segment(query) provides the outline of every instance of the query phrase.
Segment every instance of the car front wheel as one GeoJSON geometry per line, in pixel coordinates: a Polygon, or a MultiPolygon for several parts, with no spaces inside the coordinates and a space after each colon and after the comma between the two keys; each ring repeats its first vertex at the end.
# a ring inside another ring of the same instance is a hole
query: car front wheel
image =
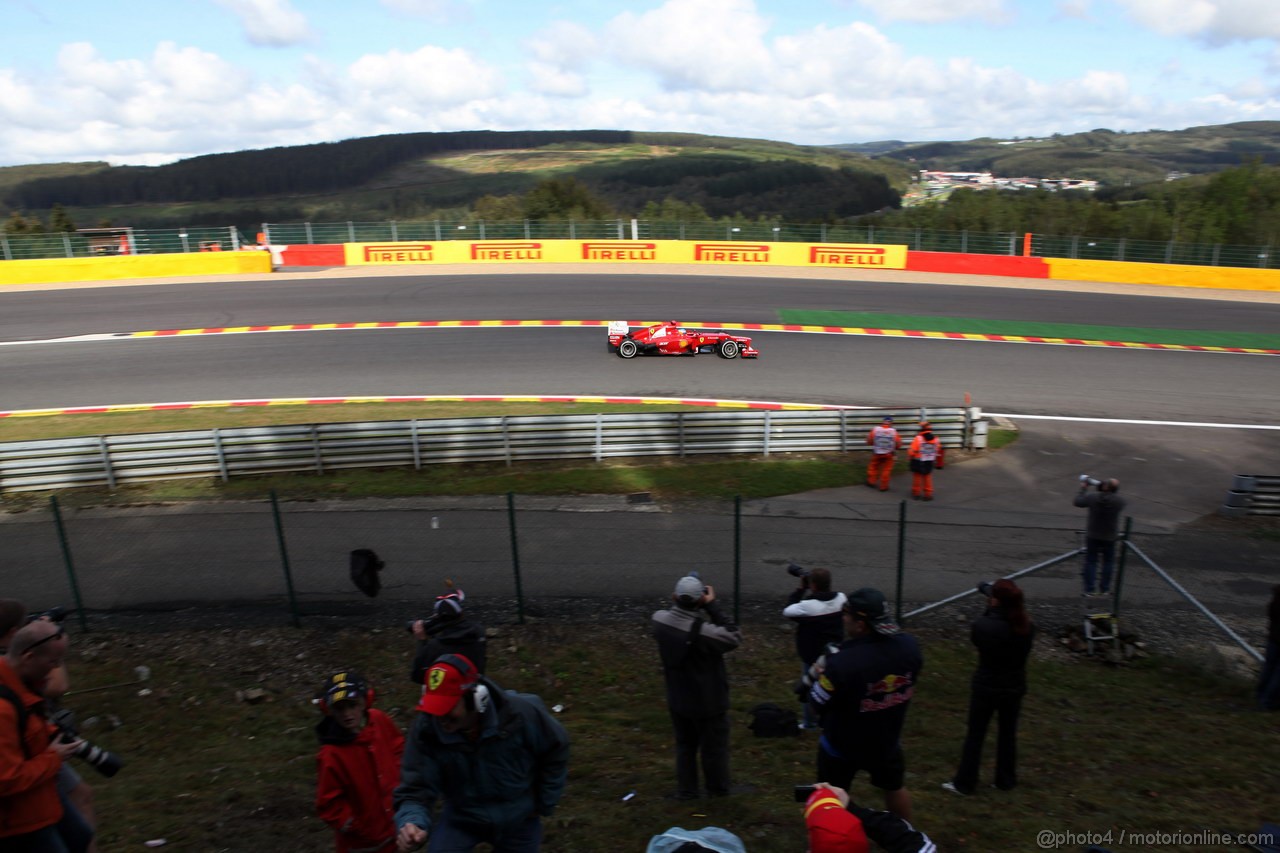
{"type": "Polygon", "coordinates": [[[624,359],[630,359],[635,357],[638,353],[638,345],[632,340],[624,340],[619,343],[617,351],[619,356],[624,359]]]}
{"type": "Polygon", "coordinates": [[[725,339],[719,345],[717,351],[722,358],[729,359],[733,359],[738,357],[740,349],[739,345],[736,341],[729,339],[725,339]]]}

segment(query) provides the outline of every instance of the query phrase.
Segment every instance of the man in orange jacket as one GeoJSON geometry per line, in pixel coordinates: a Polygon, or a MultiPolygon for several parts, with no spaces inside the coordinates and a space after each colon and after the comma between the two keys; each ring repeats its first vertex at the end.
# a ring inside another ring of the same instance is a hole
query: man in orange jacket
{"type": "Polygon", "coordinates": [[[51,673],[62,664],[69,643],[61,626],[41,618],[15,632],[4,658],[0,660],[0,848],[15,853],[46,851],[81,853],[92,840],[92,831],[75,810],[64,811],[57,788],[57,776],[62,763],[84,744],[79,739],[66,744],[54,736],[53,728],[42,715],[44,687],[51,673]]]}
{"type": "Polygon", "coordinates": [[[941,449],[941,443],[932,431],[923,431],[915,437],[909,449],[909,466],[913,476],[912,487],[912,500],[932,501],[933,494],[932,474],[941,449]]]}
{"type": "Polygon", "coordinates": [[[866,485],[871,488],[877,488],[881,491],[888,491],[891,474],[896,457],[896,452],[900,447],[902,442],[899,434],[893,426],[893,418],[885,415],[880,426],[873,428],[868,435],[867,443],[872,446],[873,454],[872,459],[868,466],[866,485]]]}

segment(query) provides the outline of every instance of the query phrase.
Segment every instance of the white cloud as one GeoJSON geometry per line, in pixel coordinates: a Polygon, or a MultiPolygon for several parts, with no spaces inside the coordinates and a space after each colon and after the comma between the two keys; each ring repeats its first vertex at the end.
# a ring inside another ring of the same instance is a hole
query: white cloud
{"type": "Polygon", "coordinates": [[[380,0],[381,5],[392,12],[407,16],[431,19],[438,23],[464,20],[471,17],[471,9],[461,0],[380,0]]]}
{"type": "Polygon", "coordinates": [[[533,58],[527,65],[525,84],[531,91],[557,97],[584,97],[590,92],[590,85],[584,73],[591,61],[598,56],[599,46],[595,34],[585,27],[571,22],[557,22],[527,40],[525,46],[533,58]]]}
{"type": "Polygon", "coordinates": [[[423,106],[456,105],[497,95],[500,91],[501,79],[494,69],[459,48],[450,50],[428,45],[408,54],[395,50],[382,54],[372,54],[361,57],[349,67],[348,74],[352,93],[361,98],[379,100],[402,107],[412,103],[423,106]]]}
{"type": "Polygon", "coordinates": [[[857,0],[860,5],[870,10],[880,19],[887,22],[900,21],[931,24],[955,21],[977,21],[994,24],[1005,24],[1014,17],[1005,0],[857,0]]]}
{"type": "Polygon", "coordinates": [[[1141,25],[1161,35],[1193,37],[1215,45],[1258,39],[1280,40],[1280,4],[1272,0],[1116,0],[1141,25]]]}
{"type": "Polygon", "coordinates": [[[314,33],[305,15],[295,9],[289,0],[216,0],[219,4],[236,15],[248,41],[254,45],[272,47],[285,47],[307,42],[314,38],[314,33]]]}
{"type": "Polygon", "coordinates": [[[604,40],[606,49],[617,59],[628,65],[653,72],[668,90],[703,89],[722,91],[752,90],[766,87],[772,75],[771,58],[763,39],[770,23],[758,14],[753,0],[669,0],[665,4],[640,14],[625,12],[609,22],[604,40]]]}

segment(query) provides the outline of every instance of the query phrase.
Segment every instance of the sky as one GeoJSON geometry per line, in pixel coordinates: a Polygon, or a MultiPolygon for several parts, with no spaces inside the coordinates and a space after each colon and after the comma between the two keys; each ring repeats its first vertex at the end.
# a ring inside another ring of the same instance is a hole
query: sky
{"type": "Polygon", "coordinates": [[[1280,0],[616,0],[123,0],[116,2],[0,0],[0,166],[76,161],[153,166],[205,154],[419,131],[601,129],[690,132],[818,145],[894,139],[908,141],[1033,137],[1103,128],[1127,132],[1280,118],[1280,0]]]}

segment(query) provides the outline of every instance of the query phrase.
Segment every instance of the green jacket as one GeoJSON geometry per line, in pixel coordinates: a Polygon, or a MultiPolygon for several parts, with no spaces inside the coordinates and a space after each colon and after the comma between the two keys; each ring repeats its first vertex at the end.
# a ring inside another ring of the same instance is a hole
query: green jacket
{"type": "Polygon", "coordinates": [[[458,823],[500,827],[522,821],[532,815],[550,816],[563,793],[567,772],[569,736],[536,695],[504,691],[485,678],[481,681],[489,687],[491,702],[483,714],[481,737],[473,743],[464,734],[443,732],[432,715],[419,714],[413,723],[403,756],[401,782],[393,794],[397,829],[411,823],[430,831],[432,809],[439,799],[449,804],[458,823]]]}

